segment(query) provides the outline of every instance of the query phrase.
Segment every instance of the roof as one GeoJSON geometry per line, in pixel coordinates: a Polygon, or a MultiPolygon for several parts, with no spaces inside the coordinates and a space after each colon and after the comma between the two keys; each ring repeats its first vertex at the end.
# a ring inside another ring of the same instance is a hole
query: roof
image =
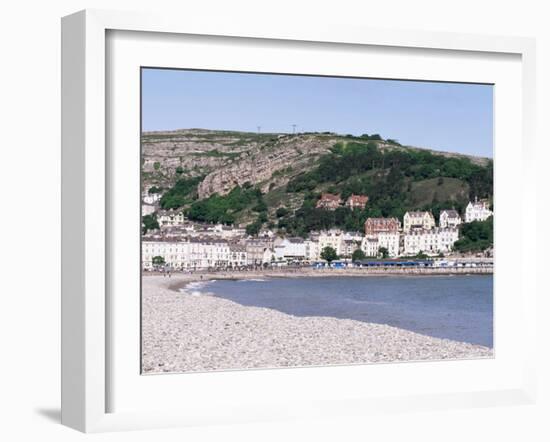
{"type": "Polygon", "coordinates": [[[178,215],[183,213],[182,209],[160,209],[158,212],[159,217],[160,216],[167,215],[178,215]]]}
{"type": "Polygon", "coordinates": [[[365,195],[358,195],[352,194],[348,199],[348,201],[367,202],[369,198],[365,195]]]}
{"type": "Polygon", "coordinates": [[[451,218],[460,218],[460,216],[456,210],[452,209],[446,209],[441,211],[440,216],[444,213],[445,213],[451,218]]]}
{"type": "Polygon", "coordinates": [[[340,201],[340,195],[337,195],[329,193],[323,193],[321,196],[321,200],[325,200],[340,201]]]}
{"type": "Polygon", "coordinates": [[[408,211],[410,212],[406,212],[405,215],[408,215],[412,217],[421,217],[426,215],[427,214],[432,217],[433,217],[433,214],[431,212],[427,211],[408,211]]]}
{"type": "Polygon", "coordinates": [[[399,222],[397,218],[393,217],[387,218],[379,217],[381,218],[368,218],[366,219],[366,223],[370,221],[371,222],[377,223],[388,222],[399,222]]]}

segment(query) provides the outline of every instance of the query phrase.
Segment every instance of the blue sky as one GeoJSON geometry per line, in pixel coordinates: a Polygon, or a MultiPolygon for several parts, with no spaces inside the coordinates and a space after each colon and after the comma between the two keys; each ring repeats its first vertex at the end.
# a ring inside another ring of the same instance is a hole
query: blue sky
{"type": "Polygon", "coordinates": [[[155,69],[142,70],[142,127],[144,131],[195,128],[254,131],[261,125],[261,132],[292,132],[292,124],[297,124],[296,132],[327,131],[354,135],[379,133],[382,137],[397,139],[403,144],[488,157],[493,157],[493,87],[489,85],[343,78],[155,69]]]}

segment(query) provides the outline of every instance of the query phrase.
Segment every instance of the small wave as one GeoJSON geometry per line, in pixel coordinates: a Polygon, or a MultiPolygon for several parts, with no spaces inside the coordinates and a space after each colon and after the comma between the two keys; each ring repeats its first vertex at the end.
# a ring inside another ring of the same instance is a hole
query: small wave
{"type": "Polygon", "coordinates": [[[183,287],[179,289],[180,292],[187,295],[195,296],[199,296],[211,294],[202,290],[210,283],[215,281],[211,280],[209,281],[197,281],[191,282],[187,284],[183,287]]]}
{"type": "Polygon", "coordinates": [[[252,278],[248,279],[241,279],[237,281],[239,282],[264,282],[268,281],[267,279],[257,278],[252,278]]]}

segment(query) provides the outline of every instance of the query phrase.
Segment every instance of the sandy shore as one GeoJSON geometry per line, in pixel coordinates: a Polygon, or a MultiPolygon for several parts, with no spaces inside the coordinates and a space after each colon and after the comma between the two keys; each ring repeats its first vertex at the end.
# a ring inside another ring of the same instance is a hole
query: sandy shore
{"type": "MultiPolygon", "coordinates": [[[[195,296],[190,290],[185,293],[177,290],[190,282],[200,280],[200,275],[179,275],[170,278],[157,275],[144,275],[143,280],[142,311],[142,360],[144,373],[224,370],[233,369],[345,364],[492,357],[494,350],[482,346],[431,337],[390,326],[345,319],[322,317],[297,317],[266,308],[246,307],[228,300],[206,295],[195,296]]],[[[219,274],[213,275],[203,274],[203,280],[210,279],[235,278],[235,273],[219,274]]],[[[252,278],[262,276],[262,272],[249,272],[238,277],[252,278]]],[[[305,276],[301,273],[295,276],[305,276]]]]}

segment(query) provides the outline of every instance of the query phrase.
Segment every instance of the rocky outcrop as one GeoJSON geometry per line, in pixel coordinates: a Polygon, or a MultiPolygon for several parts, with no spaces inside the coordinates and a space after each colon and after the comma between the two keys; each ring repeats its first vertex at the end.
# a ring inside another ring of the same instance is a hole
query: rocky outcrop
{"type": "Polygon", "coordinates": [[[285,184],[291,177],[312,167],[320,156],[328,152],[334,141],[329,140],[319,140],[312,136],[303,135],[286,138],[270,145],[260,145],[249,150],[247,155],[235,162],[208,174],[199,186],[199,198],[207,197],[214,193],[225,194],[237,185],[242,185],[247,182],[261,185],[263,191],[268,190],[271,184],[278,186],[285,184]]]}

